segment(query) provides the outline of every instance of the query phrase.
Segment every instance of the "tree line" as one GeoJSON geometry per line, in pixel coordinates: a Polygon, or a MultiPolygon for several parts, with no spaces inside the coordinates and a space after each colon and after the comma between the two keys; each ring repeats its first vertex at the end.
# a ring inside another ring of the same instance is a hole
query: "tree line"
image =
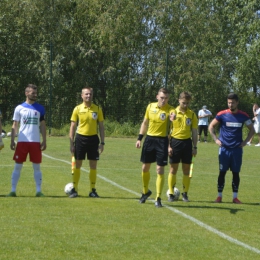
{"type": "Polygon", "coordinates": [[[25,0],[21,1],[9,0],[2,0],[0,11],[0,107],[6,120],[11,120],[14,107],[24,100],[23,91],[28,82],[39,86],[39,101],[44,104],[47,110],[48,125],[59,127],[69,122],[73,107],[81,101],[80,94],[82,87],[88,85],[94,88],[94,102],[102,106],[106,118],[120,122],[130,122],[138,125],[141,121],[147,104],[154,101],[159,88],[166,87],[171,91],[170,103],[177,106],[179,93],[184,90],[191,92],[193,97],[191,108],[197,111],[205,104],[215,114],[218,110],[226,108],[226,95],[233,90],[240,95],[240,107],[250,113],[253,102],[259,102],[260,63],[260,49],[259,33],[260,23],[259,0],[207,0],[203,1],[195,0],[137,0],[25,0]]]}

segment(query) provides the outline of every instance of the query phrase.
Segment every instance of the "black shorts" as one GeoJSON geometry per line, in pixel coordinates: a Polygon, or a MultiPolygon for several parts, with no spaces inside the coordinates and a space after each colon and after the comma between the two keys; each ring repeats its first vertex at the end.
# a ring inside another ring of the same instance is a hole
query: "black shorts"
{"type": "Polygon", "coordinates": [[[208,129],[208,125],[199,125],[198,128],[198,135],[201,135],[202,133],[202,129],[204,133],[204,136],[207,136],[208,129]]]}
{"type": "Polygon", "coordinates": [[[168,161],[168,137],[158,137],[146,136],[145,140],[143,144],[141,156],[141,162],[146,163],[150,163],[157,162],[157,165],[162,166],[163,166],[167,165],[168,161]]]}
{"type": "Polygon", "coordinates": [[[99,139],[98,135],[90,136],[86,136],[78,134],[76,134],[75,143],[75,150],[74,155],[76,160],[85,160],[87,153],[87,159],[90,160],[99,160],[99,153],[98,149],[99,143],[100,142],[99,139]]]}
{"type": "Polygon", "coordinates": [[[170,161],[171,164],[175,163],[179,163],[181,162],[187,164],[191,164],[192,158],[192,142],[190,138],[188,139],[183,140],[172,138],[170,142],[170,145],[172,149],[172,156],[169,157],[170,161]]]}

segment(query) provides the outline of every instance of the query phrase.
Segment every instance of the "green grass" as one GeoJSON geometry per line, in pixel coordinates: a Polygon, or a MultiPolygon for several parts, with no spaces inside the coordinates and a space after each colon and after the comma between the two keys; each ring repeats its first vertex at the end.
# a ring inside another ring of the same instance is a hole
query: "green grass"
{"type": "MultiPolygon", "coordinates": [[[[154,201],[150,200],[143,204],[138,204],[141,188],[141,175],[140,150],[135,148],[136,139],[128,138],[106,138],[105,149],[98,164],[98,172],[97,189],[101,199],[88,199],[89,188],[88,173],[88,162],[84,162],[79,188],[80,197],[70,200],[64,193],[64,185],[71,181],[69,142],[68,137],[48,137],[48,148],[43,153],[55,159],[44,156],[42,166],[43,178],[42,190],[45,195],[44,199],[35,197],[35,187],[31,163],[25,162],[17,190],[18,197],[14,198],[4,197],[10,192],[11,174],[13,167],[13,152],[9,148],[10,139],[4,138],[6,147],[0,152],[0,180],[1,186],[0,199],[1,209],[0,214],[1,242],[0,259],[112,259],[186,259],[260,259],[259,227],[260,199],[257,183],[258,179],[260,147],[244,147],[244,156],[239,194],[239,198],[244,204],[238,205],[232,204],[231,173],[227,173],[223,204],[213,204],[217,194],[216,186],[218,171],[218,164],[217,160],[218,152],[217,146],[212,143],[206,144],[202,143],[198,144],[198,155],[194,163],[194,170],[189,195],[191,202],[187,203],[180,201],[172,203],[167,201],[166,195],[162,197],[164,207],[159,209],[154,207],[154,201]],[[216,230],[231,238],[231,242],[216,234],[216,230]],[[248,249],[235,243],[235,239],[247,245],[248,249]],[[207,230],[210,226],[214,232],[207,230]],[[258,249],[256,253],[253,248],[258,249]]],[[[155,164],[152,164],[150,188],[153,192],[152,199],[155,195],[155,183],[156,177],[155,164]]],[[[177,179],[177,187],[181,190],[182,175],[179,168],[177,179]]],[[[164,195],[167,189],[167,178],[169,165],[166,169],[164,195]]]]}

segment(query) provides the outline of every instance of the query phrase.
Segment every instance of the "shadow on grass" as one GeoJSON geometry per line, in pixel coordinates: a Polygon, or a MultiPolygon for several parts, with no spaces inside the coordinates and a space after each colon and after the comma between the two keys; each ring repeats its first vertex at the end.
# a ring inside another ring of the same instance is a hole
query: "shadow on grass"
{"type": "Polygon", "coordinates": [[[239,205],[231,202],[227,202],[217,203],[211,201],[207,202],[198,201],[198,203],[208,203],[212,205],[191,205],[190,203],[186,203],[181,205],[177,202],[174,203],[170,205],[165,203],[165,207],[167,205],[167,207],[179,209],[185,208],[204,209],[214,209],[230,211],[231,214],[236,214],[237,212],[246,211],[246,209],[242,207],[245,206],[259,206],[259,203],[244,203],[239,205]],[[232,205],[235,207],[230,207],[227,205],[232,205]],[[221,206],[222,205],[224,206],[221,206]]]}
{"type": "Polygon", "coordinates": [[[74,198],[69,198],[68,196],[64,195],[45,195],[42,197],[37,197],[34,195],[18,195],[15,197],[8,197],[7,194],[3,194],[5,195],[0,195],[0,198],[9,198],[13,199],[22,198],[35,198],[39,199],[50,198],[57,198],[62,199],[60,198],[69,199],[86,199],[97,200],[108,199],[125,200],[138,200],[138,202],[140,198],[132,197],[127,198],[121,197],[107,197],[109,196],[103,197],[104,196],[97,198],[92,198],[87,195],[86,196],[80,195],[78,197],[74,198]]]}

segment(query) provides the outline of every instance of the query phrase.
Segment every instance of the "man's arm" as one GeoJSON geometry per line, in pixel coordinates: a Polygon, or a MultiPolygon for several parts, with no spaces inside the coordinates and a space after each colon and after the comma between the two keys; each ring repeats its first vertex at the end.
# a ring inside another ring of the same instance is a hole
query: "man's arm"
{"type": "Polygon", "coordinates": [[[40,130],[42,137],[43,141],[42,139],[41,148],[41,149],[43,152],[46,148],[47,147],[46,142],[46,125],[45,120],[42,120],[40,123],[40,130]]]}
{"type": "Polygon", "coordinates": [[[192,152],[195,157],[197,153],[197,138],[198,134],[197,132],[197,128],[192,128],[192,136],[193,150],[192,152]]]}
{"type": "Polygon", "coordinates": [[[10,146],[11,150],[15,150],[16,145],[14,140],[15,140],[16,133],[18,133],[18,129],[19,123],[18,121],[13,121],[13,123],[11,133],[11,142],[10,146]]]}
{"type": "Polygon", "coordinates": [[[71,121],[70,131],[69,135],[70,141],[70,150],[73,155],[74,153],[74,141],[75,133],[77,125],[78,124],[74,121],[71,121]]]}
{"type": "Polygon", "coordinates": [[[99,147],[100,153],[102,153],[104,149],[104,144],[101,144],[105,142],[105,132],[104,125],[103,121],[101,122],[99,122],[99,131],[101,142],[100,146],[99,147]]]}
{"type": "Polygon", "coordinates": [[[246,125],[249,130],[248,134],[245,140],[241,143],[241,147],[242,147],[246,146],[248,141],[251,140],[251,139],[255,133],[255,130],[252,123],[248,125],[246,125]]]}
{"type": "Polygon", "coordinates": [[[220,123],[215,119],[213,119],[210,124],[208,129],[213,139],[217,145],[221,146],[221,142],[220,141],[217,137],[215,131],[215,127],[220,123]]]}
{"type": "Polygon", "coordinates": [[[149,120],[145,118],[144,119],[142,123],[140,128],[139,135],[138,139],[136,143],[136,148],[140,148],[141,146],[141,141],[144,135],[146,134],[148,127],[149,120]]]}

